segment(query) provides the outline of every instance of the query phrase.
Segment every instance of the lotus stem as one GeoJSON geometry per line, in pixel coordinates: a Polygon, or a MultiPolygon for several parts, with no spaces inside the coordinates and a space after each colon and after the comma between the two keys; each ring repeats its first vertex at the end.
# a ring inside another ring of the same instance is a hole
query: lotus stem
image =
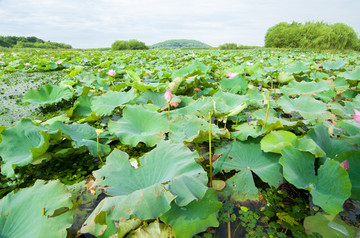
{"type": "Polygon", "coordinates": [[[170,102],[168,105],[168,120],[172,120],[170,118],[170,102]]]}
{"type": "Polygon", "coordinates": [[[228,218],[229,220],[227,225],[228,227],[227,226],[228,230],[228,238],[231,238],[231,228],[230,219],[230,215],[229,211],[227,212],[228,218]]]}
{"type": "Polygon", "coordinates": [[[104,131],[100,129],[96,129],[97,139],[97,153],[100,160],[103,165],[104,163],[100,155],[99,150],[99,140],[100,134],[104,131]]]}
{"type": "Polygon", "coordinates": [[[210,173],[210,187],[212,187],[212,159],[211,144],[211,137],[212,133],[211,126],[211,112],[209,112],[209,157],[210,173]]]}
{"type": "Polygon", "coordinates": [[[266,124],[268,116],[270,105],[270,90],[268,90],[268,101],[266,113],[264,124],[264,128],[266,125],[266,124]]]}

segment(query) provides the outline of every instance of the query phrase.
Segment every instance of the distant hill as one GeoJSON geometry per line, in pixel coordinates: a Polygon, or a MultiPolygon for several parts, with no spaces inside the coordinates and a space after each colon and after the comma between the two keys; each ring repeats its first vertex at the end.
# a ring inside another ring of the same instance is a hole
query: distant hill
{"type": "Polygon", "coordinates": [[[190,48],[206,48],[211,47],[211,46],[204,43],[196,40],[180,39],[175,39],[171,40],[168,40],[161,42],[155,44],[150,47],[154,49],[161,48],[169,48],[173,49],[178,48],[185,48],[183,47],[190,48]]]}

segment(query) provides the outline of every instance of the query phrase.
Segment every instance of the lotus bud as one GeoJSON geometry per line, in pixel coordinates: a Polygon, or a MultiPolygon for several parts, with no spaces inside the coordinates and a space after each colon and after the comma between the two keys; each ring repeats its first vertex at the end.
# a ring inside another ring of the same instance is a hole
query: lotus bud
{"type": "Polygon", "coordinates": [[[165,98],[168,104],[170,102],[172,98],[172,94],[170,90],[168,89],[167,89],[164,95],[165,98]]]}
{"type": "Polygon", "coordinates": [[[349,168],[349,165],[348,160],[343,161],[341,164],[340,162],[340,166],[344,168],[346,170],[350,169],[349,168]]]}
{"type": "Polygon", "coordinates": [[[97,137],[99,137],[101,133],[105,132],[104,131],[100,129],[96,129],[95,132],[96,130],[97,137]]]}
{"type": "Polygon", "coordinates": [[[353,108],[353,109],[355,113],[354,115],[351,115],[355,120],[357,123],[360,123],[360,111],[358,111],[358,110],[353,108]]]}

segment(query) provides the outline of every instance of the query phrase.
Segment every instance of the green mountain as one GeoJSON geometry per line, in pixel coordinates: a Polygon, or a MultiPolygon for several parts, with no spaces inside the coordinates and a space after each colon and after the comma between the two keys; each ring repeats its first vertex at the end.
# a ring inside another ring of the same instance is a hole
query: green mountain
{"type": "Polygon", "coordinates": [[[173,48],[171,49],[180,48],[185,48],[183,47],[192,48],[206,48],[211,47],[211,46],[204,43],[196,40],[180,39],[175,39],[171,40],[168,40],[161,42],[155,44],[150,47],[154,49],[161,48],[173,48]]]}

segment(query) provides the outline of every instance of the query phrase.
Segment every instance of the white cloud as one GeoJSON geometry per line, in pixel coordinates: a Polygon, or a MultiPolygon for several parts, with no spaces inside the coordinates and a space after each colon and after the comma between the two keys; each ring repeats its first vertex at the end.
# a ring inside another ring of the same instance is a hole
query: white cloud
{"type": "Polygon", "coordinates": [[[169,39],[178,38],[196,39],[215,46],[227,42],[234,42],[240,44],[263,45],[265,32],[271,26],[283,21],[290,22],[294,20],[300,22],[323,20],[328,23],[343,22],[353,27],[356,31],[360,33],[360,18],[357,11],[360,7],[360,3],[356,0],[345,0],[341,1],[331,0],[305,0],[301,1],[289,0],[275,0],[271,1],[261,0],[248,1],[234,0],[184,0],[180,1],[152,0],[145,1],[135,0],[130,1],[100,0],[65,0],[61,1],[51,0],[1,0],[0,5],[1,35],[33,35],[46,40],[68,43],[76,47],[108,47],[115,39],[127,39],[134,38],[150,44],[169,39]]]}

